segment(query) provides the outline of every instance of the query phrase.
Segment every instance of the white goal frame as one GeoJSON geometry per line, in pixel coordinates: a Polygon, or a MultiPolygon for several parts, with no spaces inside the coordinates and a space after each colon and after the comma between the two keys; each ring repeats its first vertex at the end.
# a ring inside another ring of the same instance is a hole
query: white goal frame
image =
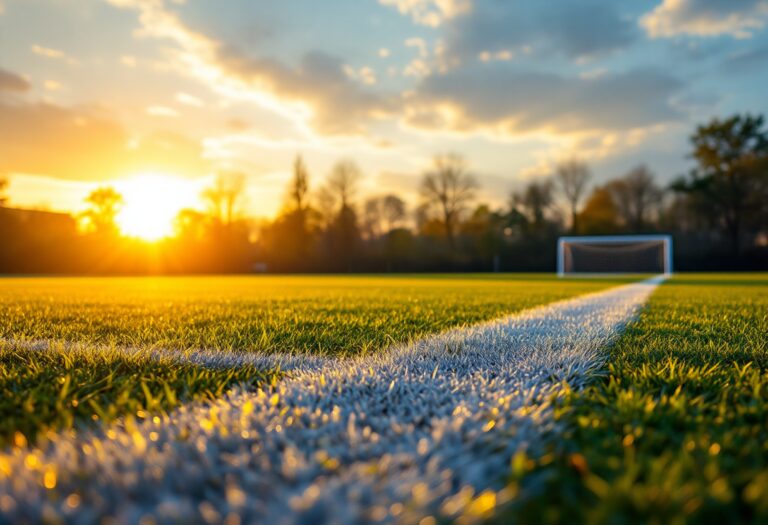
{"type": "MultiPolygon", "coordinates": [[[[565,247],[567,243],[596,244],[622,244],[634,242],[651,242],[658,241],[662,243],[664,251],[664,270],[663,275],[667,276],[671,276],[673,271],[673,266],[672,259],[673,255],[672,238],[670,235],[607,235],[605,236],[571,236],[561,237],[558,239],[557,260],[557,273],[558,277],[564,277],[570,274],[587,274],[591,272],[570,272],[566,275],[565,268],[565,247]]],[[[618,274],[626,272],[615,272],[618,274]]]]}

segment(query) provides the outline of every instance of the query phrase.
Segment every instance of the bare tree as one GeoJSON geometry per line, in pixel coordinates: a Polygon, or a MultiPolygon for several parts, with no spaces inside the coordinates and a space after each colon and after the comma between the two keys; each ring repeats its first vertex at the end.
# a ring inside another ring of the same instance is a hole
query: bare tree
{"type": "Polygon", "coordinates": [[[382,200],[383,214],[387,232],[390,231],[402,223],[405,218],[407,213],[406,204],[401,198],[394,194],[384,195],[382,200]]]}
{"type": "Polygon", "coordinates": [[[353,203],[361,173],[360,169],[353,161],[343,160],[334,165],[324,185],[318,193],[319,204],[325,213],[326,238],[328,243],[329,254],[338,268],[350,270],[357,256],[360,234],[357,217],[353,203]]]}
{"type": "Polygon", "coordinates": [[[475,178],[467,172],[466,164],[463,158],[455,154],[447,154],[434,157],[434,165],[432,169],[424,174],[421,185],[421,195],[426,204],[437,207],[440,211],[446,237],[452,250],[455,246],[455,237],[458,222],[461,214],[475,197],[478,184],[475,178]]]}
{"type": "Polygon", "coordinates": [[[550,178],[538,181],[530,181],[523,190],[513,193],[511,197],[511,208],[519,212],[534,230],[538,230],[544,225],[547,212],[553,204],[553,184],[550,178]]]}
{"type": "Polygon", "coordinates": [[[235,221],[244,197],[245,174],[235,171],[218,172],[212,186],[204,190],[202,196],[209,206],[210,212],[214,219],[225,226],[231,225],[235,221]]]}
{"type": "Polygon", "coordinates": [[[591,172],[586,164],[576,159],[572,159],[558,164],[556,168],[555,175],[558,185],[568,204],[571,218],[571,232],[576,233],[578,229],[578,207],[586,189],[591,176],[591,172]]]}
{"type": "Polygon", "coordinates": [[[647,223],[649,213],[653,206],[659,203],[662,197],[662,190],[656,185],[653,174],[643,164],[634,168],[624,176],[608,183],[607,188],[626,227],[636,231],[642,230],[647,223]]]}
{"type": "Polygon", "coordinates": [[[326,189],[339,201],[341,209],[345,209],[351,207],[351,201],[357,190],[357,186],[361,177],[361,172],[358,166],[352,160],[342,160],[334,165],[330,173],[326,182],[326,189]]]}
{"type": "Polygon", "coordinates": [[[363,209],[363,214],[362,221],[363,229],[367,238],[374,239],[381,237],[383,230],[383,214],[381,197],[371,197],[364,202],[363,209]]]}
{"type": "Polygon", "coordinates": [[[293,168],[293,175],[289,185],[287,198],[290,208],[295,211],[304,211],[307,206],[309,186],[308,177],[308,172],[301,156],[297,154],[293,168]]]}
{"type": "Polygon", "coordinates": [[[404,200],[393,194],[372,197],[366,200],[363,209],[363,222],[366,233],[371,238],[377,238],[389,232],[401,222],[406,217],[406,206],[404,200]]]}

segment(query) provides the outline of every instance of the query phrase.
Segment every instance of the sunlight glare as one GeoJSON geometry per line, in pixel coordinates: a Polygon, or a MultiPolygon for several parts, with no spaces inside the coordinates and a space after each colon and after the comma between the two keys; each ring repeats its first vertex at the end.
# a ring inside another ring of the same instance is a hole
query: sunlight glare
{"type": "Polygon", "coordinates": [[[121,232],[127,236],[140,238],[149,241],[156,241],[172,235],[174,220],[180,210],[195,207],[199,204],[199,190],[193,182],[167,175],[150,173],[139,175],[115,185],[124,198],[124,205],[116,219],[121,232]]]}

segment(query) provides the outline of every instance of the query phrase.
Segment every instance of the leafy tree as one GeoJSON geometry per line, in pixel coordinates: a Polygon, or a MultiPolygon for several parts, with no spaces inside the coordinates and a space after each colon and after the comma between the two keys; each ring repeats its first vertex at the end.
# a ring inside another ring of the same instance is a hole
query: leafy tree
{"type": "Polygon", "coordinates": [[[90,206],[82,215],[89,229],[97,234],[106,235],[115,235],[118,231],[116,218],[124,202],[123,196],[111,187],[101,187],[92,191],[85,199],[90,206]]]}
{"type": "Polygon", "coordinates": [[[612,183],[610,183],[605,187],[599,187],[595,188],[587,200],[579,215],[580,232],[588,235],[617,233],[620,229],[620,216],[611,191],[609,187],[612,183]]]}
{"type": "Polygon", "coordinates": [[[569,206],[571,221],[571,229],[572,233],[578,232],[578,206],[591,178],[591,172],[586,164],[576,159],[572,159],[558,164],[555,171],[555,179],[559,187],[569,206]]]}
{"type": "Polygon", "coordinates": [[[0,178],[0,207],[5,205],[7,201],[7,196],[5,192],[6,192],[8,184],[8,180],[4,178],[0,178]]]}
{"type": "Polygon", "coordinates": [[[721,227],[730,239],[732,253],[737,254],[740,248],[740,236],[746,227],[759,227],[760,220],[766,218],[766,204],[768,200],[768,132],[764,127],[764,116],[733,115],[725,120],[713,119],[707,124],[699,126],[691,137],[692,155],[697,164],[687,177],[678,179],[671,187],[676,191],[685,193],[697,200],[699,212],[714,218],[714,222],[721,227]]]}
{"type": "Polygon", "coordinates": [[[446,154],[435,156],[433,168],[424,174],[421,185],[421,195],[426,206],[438,208],[447,240],[452,251],[455,247],[455,240],[458,224],[461,214],[466,208],[469,203],[475,199],[478,184],[475,178],[467,172],[465,159],[455,154],[446,154]]]}

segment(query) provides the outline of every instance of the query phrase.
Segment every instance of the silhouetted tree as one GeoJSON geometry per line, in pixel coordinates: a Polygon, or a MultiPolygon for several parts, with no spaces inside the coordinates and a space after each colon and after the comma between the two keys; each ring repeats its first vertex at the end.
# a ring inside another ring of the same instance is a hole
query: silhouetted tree
{"type": "Polygon", "coordinates": [[[624,176],[609,182],[606,187],[612,197],[615,205],[615,209],[620,215],[626,227],[635,232],[641,231],[647,226],[649,213],[654,205],[658,204],[662,197],[662,190],[656,184],[653,175],[644,164],[634,168],[624,176]]]}
{"type": "Polygon", "coordinates": [[[365,201],[363,209],[363,221],[366,233],[371,238],[379,238],[399,225],[406,218],[406,206],[404,201],[396,195],[390,194],[381,196],[371,197],[365,201]]]}
{"type": "Polygon", "coordinates": [[[287,204],[288,210],[284,217],[286,231],[282,234],[285,238],[285,256],[294,259],[293,265],[305,264],[304,259],[309,253],[311,246],[309,226],[309,217],[310,213],[309,202],[309,173],[300,155],[294,161],[293,175],[288,187],[288,200],[287,204]]]}
{"type": "Polygon", "coordinates": [[[213,184],[204,190],[202,194],[203,199],[207,202],[211,216],[220,224],[226,226],[232,225],[235,221],[240,211],[239,208],[242,204],[244,197],[245,174],[235,171],[224,171],[216,174],[213,184]]]}
{"type": "Polygon", "coordinates": [[[330,256],[341,269],[349,269],[356,255],[360,236],[357,221],[357,217],[352,200],[357,192],[357,186],[361,177],[360,169],[353,161],[343,160],[334,165],[320,194],[322,199],[328,202],[322,206],[336,211],[326,231],[330,246],[330,256]]]}
{"type": "Polygon", "coordinates": [[[4,206],[7,201],[7,194],[5,193],[7,189],[8,185],[8,180],[5,178],[0,178],[0,206],[4,206]]]}
{"type": "Polygon", "coordinates": [[[308,205],[309,177],[307,169],[301,156],[298,154],[294,162],[292,178],[288,188],[288,195],[289,205],[292,210],[299,211],[305,211],[308,205]]]}
{"type": "Polygon", "coordinates": [[[202,240],[207,236],[210,218],[200,211],[192,209],[183,209],[179,211],[174,220],[174,231],[177,237],[184,239],[198,241],[202,240]]]}
{"type": "MultiPolygon", "coordinates": [[[[610,234],[617,233],[620,229],[620,216],[612,193],[608,187],[604,186],[595,188],[586,201],[582,209],[579,213],[579,221],[580,233],[589,235],[610,234]]],[[[611,186],[611,182],[606,186],[611,186]]]]}
{"type": "Polygon", "coordinates": [[[532,232],[541,231],[546,223],[546,214],[551,207],[554,201],[553,194],[553,184],[550,178],[538,181],[530,181],[523,190],[512,193],[510,207],[524,217],[529,226],[528,230],[532,232]]]}
{"type": "Polygon", "coordinates": [[[558,164],[555,171],[555,177],[559,187],[568,204],[570,213],[571,223],[571,232],[575,234],[578,230],[578,205],[587,188],[587,185],[591,177],[591,172],[586,164],[576,159],[572,159],[558,164]]]}
{"type": "Polygon", "coordinates": [[[693,149],[692,155],[698,166],[685,178],[680,178],[672,186],[675,191],[686,193],[698,200],[700,212],[717,218],[719,224],[730,238],[732,254],[738,254],[740,247],[740,236],[745,226],[757,226],[761,218],[766,218],[766,204],[768,200],[768,132],[764,127],[764,117],[747,115],[733,115],[725,120],[714,119],[707,124],[699,126],[691,138],[693,149]]]}
{"type": "Polygon", "coordinates": [[[463,158],[455,154],[447,154],[434,157],[434,167],[423,175],[420,191],[425,204],[439,209],[446,238],[452,251],[455,247],[455,239],[458,222],[461,214],[475,197],[478,184],[475,178],[467,172],[466,164],[463,158]]]}
{"type": "Polygon", "coordinates": [[[90,207],[82,213],[82,218],[85,218],[87,228],[93,232],[102,235],[112,235],[117,234],[118,230],[116,218],[124,202],[123,196],[111,187],[101,187],[92,191],[85,199],[90,207]]]}

